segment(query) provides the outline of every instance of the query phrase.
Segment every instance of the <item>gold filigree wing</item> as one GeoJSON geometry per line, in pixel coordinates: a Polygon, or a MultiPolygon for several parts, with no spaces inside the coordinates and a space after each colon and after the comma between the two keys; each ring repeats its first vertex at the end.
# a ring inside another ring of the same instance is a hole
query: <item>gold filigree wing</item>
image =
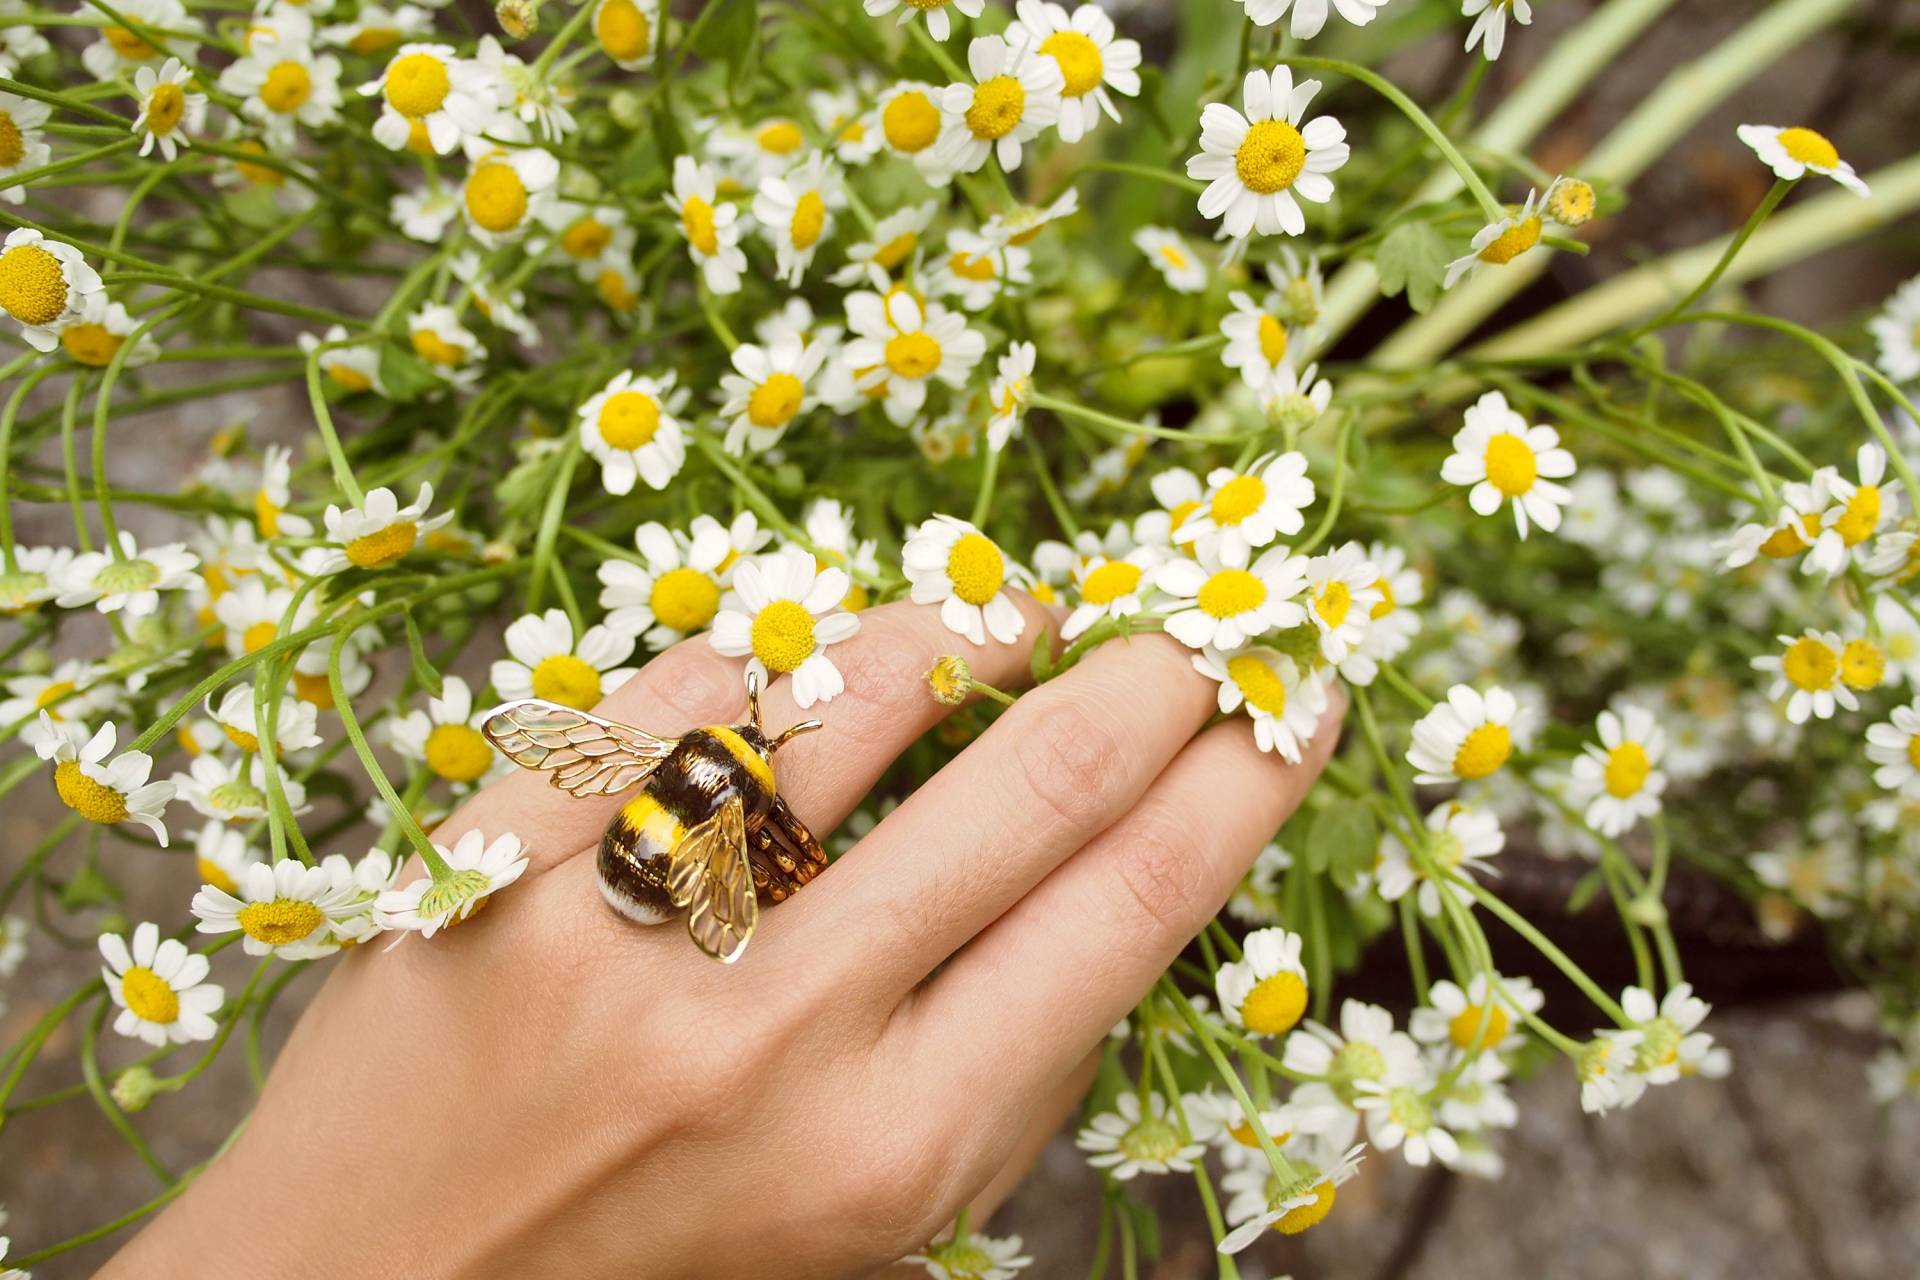
{"type": "Polygon", "coordinates": [[[685,908],[689,935],[703,952],[725,963],[734,963],[744,952],[757,923],[759,909],[748,854],[742,803],[738,797],[729,798],[714,817],[689,829],[672,853],[667,885],[674,904],[685,908]]]}
{"type": "Polygon", "coordinates": [[[483,735],[507,756],[525,769],[550,772],[552,785],[580,797],[616,795],[641,783],[674,750],[679,740],[660,737],[553,702],[531,699],[505,703],[489,713],[482,726],[483,735]]]}

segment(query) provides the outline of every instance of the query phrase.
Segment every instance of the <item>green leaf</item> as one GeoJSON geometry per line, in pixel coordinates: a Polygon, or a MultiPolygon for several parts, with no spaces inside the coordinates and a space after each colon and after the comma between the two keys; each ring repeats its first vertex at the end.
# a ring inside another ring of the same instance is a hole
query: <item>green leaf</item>
{"type": "Polygon", "coordinates": [[[1328,874],[1341,889],[1351,888],[1360,874],[1372,866],[1378,849],[1379,831],[1372,810],[1357,801],[1339,801],[1321,810],[1314,819],[1303,853],[1308,869],[1318,874],[1328,874]]]}
{"type": "Polygon", "coordinates": [[[1445,241],[1428,223],[1411,220],[1395,228],[1384,237],[1376,251],[1375,260],[1383,296],[1393,296],[1404,290],[1414,311],[1423,313],[1430,309],[1439,294],[1449,260],[1445,241]]]}
{"type": "Polygon", "coordinates": [[[61,889],[59,899],[61,906],[68,911],[77,911],[91,907],[108,905],[120,901],[122,896],[119,886],[100,871],[90,858],[61,889]]]}
{"type": "Polygon", "coordinates": [[[1578,880],[1569,896],[1565,909],[1567,915],[1575,915],[1583,912],[1593,900],[1603,883],[1602,872],[1598,866],[1578,880]]]}

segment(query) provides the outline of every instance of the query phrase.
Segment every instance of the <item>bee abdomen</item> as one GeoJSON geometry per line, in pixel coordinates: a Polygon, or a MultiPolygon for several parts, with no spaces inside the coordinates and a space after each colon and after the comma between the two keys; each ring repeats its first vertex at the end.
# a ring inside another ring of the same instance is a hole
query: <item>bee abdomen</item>
{"type": "Polygon", "coordinates": [[[606,828],[597,858],[597,878],[602,895],[613,909],[637,923],[662,923],[677,914],[668,887],[669,854],[681,834],[679,821],[660,807],[651,795],[643,791],[618,812],[606,828]]]}

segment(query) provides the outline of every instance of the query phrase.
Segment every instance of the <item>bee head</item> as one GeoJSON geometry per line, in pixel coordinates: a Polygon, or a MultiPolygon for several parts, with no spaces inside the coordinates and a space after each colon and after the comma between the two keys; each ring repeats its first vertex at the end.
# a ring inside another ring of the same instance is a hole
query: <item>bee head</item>
{"type": "Polygon", "coordinates": [[[745,678],[749,704],[750,724],[741,728],[742,737],[764,755],[769,756],[794,738],[824,728],[820,720],[809,720],[796,723],[772,738],[766,736],[759,699],[760,681],[757,673],[749,672],[745,678]]]}

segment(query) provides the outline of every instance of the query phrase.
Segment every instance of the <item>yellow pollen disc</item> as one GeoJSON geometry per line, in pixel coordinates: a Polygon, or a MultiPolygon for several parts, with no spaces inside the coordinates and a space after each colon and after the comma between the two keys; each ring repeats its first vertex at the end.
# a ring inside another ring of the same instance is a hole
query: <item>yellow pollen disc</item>
{"type": "Polygon", "coordinates": [[[1541,218],[1536,215],[1509,227],[1480,250],[1476,256],[1483,262],[1499,265],[1505,264],[1534,247],[1540,239],[1543,227],[1541,218]]]}
{"type": "Polygon", "coordinates": [[[938,342],[926,333],[917,331],[896,335],[887,342],[884,356],[887,367],[896,375],[912,379],[924,378],[934,372],[941,363],[942,351],[938,342]]]}
{"type": "Polygon", "coordinates": [[[177,994],[167,982],[146,966],[132,966],[121,977],[121,994],[128,1008],[144,1021],[163,1025],[172,1023],[177,1019],[180,1011],[177,994]]]}
{"type": "Polygon", "coordinates": [[[385,101],[403,117],[417,121],[440,109],[451,91],[451,83],[447,68],[439,58],[431,54],[416,52],[397,58],[388,69],[384,91],[385,101]]]}
{"type": "Polygon", "coordinates": [[[458,367],[466,358],[466,347],[462,344],[447,341],[430,329],[415,329],[411,335],[411,344],[416,354],[431,364],[444,368],[458,367]]]}
{"type": "Polygon", "coordinates": [[[596,292],[604,304],[616,311],[628,311],[637,305],[638,297],[625,276],[618,270],[609,268],[601,272],[596,282],[596,292]]]}
{"type": "Polygon", "coordinates": [[[483,229],[497,233],[508,231],[519,225],[527,212],[529,200],[528,192],[518,173],[510,164],[494,160],[477,166],[468,177],[465,190],[466,206],[475,223],[483,229]]]}
{"type": "Polygon", "coordinates": [[[720,598],[719,586],[710,576],[696,569],[683,567],[664,572],[655,582],[649,597],[649,606],[661,624],[676,631],[691,632],[705,627],[716,615],[720,598]]]}
{"type": "Polygon", "coordinates": [[[823,198],[818,191],[808,191],[802,195],[796,203],[795,211],[790,221],[789,234],[792,245],[798,249],[804,250],[813,246],[819,239],[823,231],[826,215],[826,206],[823,198]]]}
{"type": "Polygon", "coordinates": [[[1335,579],[1327,582],[1314,600],[1314,610],[1330,629],[1337,629],[1344,621],[1351,608],[1352,602],[1351,590],[1345,582],[1335,579]]]}
{"type": "Polygon", "coordinates": [[[1651,763],[1645,749],[1635,742],[1622,742],[1608,753],[1604,770],[1604,781],[1606,789],[1611,796],[1622,799],[1637,793],[1644,784],[1651,770],[1651,763]]]}
{"type": "Polygon", "coordinates": [[[1377,620],[1391,614],[1396,607],[1396,600],[1390,581],[1383,576],[1374,583],[1374,588],[1381,593],[1381,600],[1373,606],[1370,612],[1370,619],[1377,620]]]}
{"type": "Polygon", "coordinates": [[[245,652],[254,653],[274,640],[277,630],[276,624],[270,621],[261,621],[252,624],[244,629],[241,638],[242,646],[245,652]]]}
{"type": "Polygon", "coordinates": [[[160,54],[147,40],[129,28],[122,26],[112,26],[104,29],[102,35],[121,58],[132,61],[148,61],[160,54]]]}
{"type": "Polygon", "coordinates": [[[279,63],[270,70],[259,91],[259,99],[270,109],[279,114],[293,113],[310,99],[313,87],[310,73],[306,67],[296,62],[289,61],[279,63]]]}
{"type": "Polygon", "coordinates": [[[352,52],[365,56],[382,52],[398,43],[401,34],[396,28],[364,27],[352,37],[347,45],[352,52]]]}
{"type": "Polygon", "coordinates": [[[1125,561],[1110,561],[1088,573],[1082,585],[1081,599],[1088,604],[1105,605],[1134,592],[1138,588],[1142,575],[1141,567],[1125,561]]]}
{"type": "Polygon", "coordinates": [[[589,710],[599,701],[601,694],[601,677],[599,671],[585,660],[570,654],[556,654],[542,660],[532,671],[532,691],[535,697],[555,702],[581,710],[589,710]]]}
{"type": "Polygon", "coordinates": [[[639,391],[620,391],[609,397],[602,406],[598,415],[597,428],[602,439],[612,448],[630,451],[643,447],[653,439],[659,428],[661,417],[659,405],[653,397],[639,391]]]}
{"type": "Polygon", "coordinates": [[[103,367],[110,363],[123,341],[122,337],[111,332],[103,325],[89,322],[68,325],[60,334],[63,348],[72,359],[81,364],[96,367],[103,367]]]}
{"type": "Polygon", "coordinates": [[[1911,767],[1920,770],[1920,734],[1916,734],[1909,739],[1906,752],[1908,761],[1911,767]]]}
{"type": "Polygon", "coordinates": [[[256,753],[259,749],[259,741],[256,735],[236,728],[230,725],[222,725],[223,730],[230,741],[244,751],[256,753]]]}
{"type": "Polygon", "coordinates": [[[72,681],[56,681],[48,684],[34,699],[35,710],[46,710],[50,716],[57,720],[62,718],[54,704],[75,691],[77,685],[72,681]]]}
{"type": "Polygon", "coordinates": [[[1884,681],[1886,666],[1885,656],[1879,648],[1865,638],[1850,640],[1843,649],[1840,661],[1840,678],[1850,688],[1860,690],[1876,689],[1884,681]]]}
{"type": "Polygon", "coordinates": [[[165,82],[156,85],[147,99],[147,131],[155,135],[164,135],[172,131],[180,122],[186,105],[184,93],[176,83],[165,82]]]}
{"type": "Polygon", "coordinates": [[[19,244],[0,255],[0,308],[25,325],[48,325],[58,320],[67,309],[68,284],[59,259],[46,249],[36,244],[19,244]]]}
{"type": "Polygon", "coordinates": [[[322,710],[330,709],[335,705],[329,678],[325,673],[309,674],[296,671],[293,678],[294,691],[299,699],[322,710]]]}
{"type": "Polygon", "coordinates": [[[957,540],[949,553],[947,571],[956,596],[972,606],[984,606],[1000,591],[1005,579],[1005,560],[998,547],[989,539],[979,533],[969,533],[957,540]]]}
{"type": "Polygon", "coordinates": [[[950,0],[906,0],[907,5],[911,8],[924,11],[929,11],[943,7],[950,0]]]}
{"type": "Polygon", "coordinates": [[[1054,33],[1041,43],[1039,52],[1053,57],[1061,70],[1064,81],[1063,95],[1067,97],[1081,97],[1099,87],[1104,74],[1104,64],[1099,48],[1089,37],[1077,31],[1065,30],[1054,33]]]}
{"type": "Polygon", "coordinates": [[[1872,536],[1879,524],[1882,506],[1881,490],[1875,485],[1861,485],[1849,499],[1843,512],[1835,521],[1833,527],[1841,536],[1847,546],[1854,546],[1872,536]]]}
{"type": "Polygon", "coordinates": [[[1292,970],[1282,970],[1259,981],[1248,994],[1241,1005],[1241,1016],[1247,1027],[1258,1034],[1271,1035],[1283,1034],[1296,1025],[1306,1008],[1308,992],[1305,980],[1292,970]]]}
{"type": "Polygon", "coordinates": [[[25,158],[25,144],[20,128],[10,113],[0,109],[0,168],[16,166],[25,158]]]}
{"type": "Polygon", "coordinates": [[[1452,1043],[1461,1050],[1489,1049],[1503,1042],[1510,1031],[1510,1020],[1505,1010],[1497,1006],[1488,1007],[1468,1005],[1450,1021],[1448,1033],[1452,1043]],[[1484,1032],[1480,1030],[1484,1017],[1484,1032]]]}
{"type": "Polygon", "coordinates": [[[1288,346],[1288,337],[1284,325],[1273,315],[1264,311],[1259,315],[1258,328],[1258,338],[1262,355],[1268,364],[1278,366],[1285,357],[1288,346]]]}
{"type": "Polygon", "coordinates": [[[1211,500],[1209,513],[1217,525],[1228,526],[1237,525],[1260,509],[1267,497],[1266,484],[1258,476],[1242,475],[1225,482],[1211,500]]]}
{"type": "Polygon", "coordinates": [[[1236,152],[1236,170],[1241,183],[1258,194],[1271,194],[1288,188],[1303,169],[1307,153],[1304,141],[1298,129],[1284,121],[1271,119],[1253,123],[1236,152]]]}
{"type": "Polygon", "coordinates": [[[322,366],[329,377],[338,385],[351,392],[362,392],[370,389],[373,381],[365,372],[351,365],[341,362],[334,362],[322,366]]]}
{"type": "Polygon", "coordinates": [[[937,138],[941,121],[940,112],[922,92],[910,91],[892,97],[882,112],[881,120],[883,133],[888,143],[898,151],[916,153],[932,144],[937,138]]]}
{"type": "Polygon", "coordinates": [[[689,195],[684,202],[681,217],[683,230],[692,246],[702,254],[711,256],[717,253],[719,248],[712,205],[699,195],[689,195]]]}
{"type": "Polygon", "coordinates": [[[86,775],[77,761],[70,760],[59,763],[55,770],[56,791],[67,806],[90,821],[102,824],[118,823],[129,816],[125,798],[120,792],[86,775]]]}
{"type": "Polygon", "coordinates": [[[439,777],[454,782],[472,782],[484,775],[492,762],[492,751],[484,737],[476,730],[465,724],[447,723],[435,726],[427,738],[424,753],[429,769],[439,777]]]}
{"type": "Polygon", "coordinates": [[[413,549],[418,537],[417,524],[411,520],[400,520],[379,530],[354,539],[346,544],[345,553],[350,563],[358,567],[368,569],[382,567],[396,561],[413,549]]]}
{"type": "Polygon", "coordinates": [[[1314,1199],[1312,1203],[1299,1206],[1287,1212],[1273,1224],[1273,1229],[1283,1234],[1294,1235],[1302,1232],[1324,1220],[1330,1212],[1336,1200],[1337,1191],[1331,1180],[1317,1183],[1313,1189],[1314,1199]]]}
{"type": "Polygon", "coordinates": [[[800,129],[790,121],[781,120],[769,123],[760,128],[756,135],[756,143],[763,151],[776,155],[789,155],[804,146],[804,137],[800,129]]]}
{"type": "Polygon", "coordinates": [[[788,600],[776,600],[767,605],[754,619],[751,630],[751,646],[754,654],[773,674],[792,673],[814,652],[814,619],[801,604],[788,600]]]}
{"type": "Polygon", "coordinates": [[[754,426],[771,429],[785,426],[799,410],[804,398],[804,385],[797,376],[784,372],[774,372],[752,393],[747,408],[747,416],[754,426]]]}
{"type": "Polygon", "coordinates": [[[196,862],[196,871],[203,882],[229,894],[236,893],[238,886],[230,874],[218,864],[204,857],[197,857],[196,862]]]}
{"type": "Polygon", "coordinates": [[[968,280],[983,282],[995,278],[997,274],[996,264],[991,254],[971,255],[961,252],[955,252],[949,259],[949,268],[955,275],[968,280]]]}
{"type": "Polygon", "coordinates": [[[1818,514],[1807,514],[1800,517],[1801,529],[1797,530],[1792,524],[1785,525],[1773,532],[1759,547],[1760,552],[1770,558],[1785,559],[1804,551],[1809,544],[1807,539],[1817,537],[1821,530],[1822,517],[1818,514]]]}
{"type": "Polygon", "coordinates": [[[1495,723],[1485,723],[1471,731],[1456,752],[1453,762],[1453,770],[1463,781],[1487,777],[1501,768],[1510,756],[1512,747],[1511,734],[1506,726],[1495,723]]]}
{"type": "Polygon", "coordinates": [[[1840,158],[1835,147],[1825,136],[1808,128],[1796,126],[1781,130],[1777,139],[1790,158],[1804,165],[1818,169],[1831,169],[1838,166],[1840,158]]]}
{"type": "Polygon", "coordinates": [[[1030,593],[1037,602],[1044,604],[1051,605],[1059,602],[1059,595],[1051,584],[1036,581],[1030,589],[1030,593]]]}
{"type": "Polygon", "coordinates": [[[1555,187],[1549,198],[1549,209],[1555,220],[1566,226],[1577,227],[1591,220],[1596,209],[1597,197],[1594,188],[1587,182],[1575,180],[1562,182],[1555,187]]]}
{"type": "Polygon", "coordinates": [[[1276,719],[1284,715],[1287,703],[1287,692],[1284,682],[1272,666],[1254,654],[1243,654],[1229,659],[1227,666],[1228,677],[1241,692],[1248,705],[1276,719]]]}
{"type": "Polygon", "coordinates": [[[1224,619],[1237,616],[1258,608],[1265,603],[1268,594],[1266,584],[1250,571],[1237,569],[1226,569],[1213,574],[1201,587],[1196,599],[1197,606],[1207,615],[1216,619],[1224,619]]]}
{"type": "Polygon", "coordinates": [[[874,263],[889,271],[898,266],[917,247],[918,241],[917,233],[909,231],[902,234],[875,250],[870,260],[874,263]]]}
{"type": "Polygon", "coordinates": [[[564,251],[571,257],[582,260],[590,260],[598,257],[610,245],[613,234],[612,229],[590,214],[579,219],[567,227],[560,237],[560,243],[564,251]]]}
{"type": "Polygon", "coordinates": [[[652,35],[651,22],[632,0],[607,0],[595,14],[593,20],[593,33],[609,55],[619,61],[631,61],[648,56],[652,35]]]}
{"type": "Polygon", "coordinates": [[[1169,511],[1170,522],[1169,529],[1170,535],[1181,527],[1201,507],[1202,503],[1198,501],[1181,502],[1169,511]]]}
{"type": "Polygon", "coordinates": [[[1537,478],[1537,458],[1521,437],[1509,434],[1492,436],[1487,445],[1484,459],[1487,478],[1502,494],[1510,498],[1524,495],[1532,488],[1537,478]]]}
{"type": "Polygon", "coordinates": [[[1782,660],[1782,674],[1794,685],[1803,690],[1816,691],[1831,688],[1838,673],[1839,661],[1832,648],[1823,642],[1811,637],[1802,637],[1787,648],[1782,660]]]}
{"type": "MultiPolygon", "coordinates": [[[[264,165],[236,160],[235,165],[236,171],[252,184],[276,187],[284,183],[285,175],[280,170],[264,165]]],[[[251,139],[241,139],[234,144],[236,149],[246,153],[262,155],[266,154],[263,144],[251,139]]]]}
{"type": "Polygon", "coordinates": [[[1179,270],[1185,269],[1188,265],[1189,259],[1179,247],[1171,243],[1164,243],[1158,246],[1158,252],[1161,257],[1172,269],[1179,270]]]}
{"type": "Polygon", "coordinates": [[[1020,124],[1025,108],[1025,91],[1017,79],[1011,76],[1002,75],[988,79],[977,86],[972,103],[965,112],[965,123],[976,138],[992,141],[1004,137],[1020,124]]]}
{"type": "Polygon", "coordinates": [[[272,946],[284,945],[304,940],[323,924],[326,918],[323,912],[311,902],[295,899],[275,899],[270,901],[250,903],[237,914],[237,921],[247,936],[272,946]]]}

